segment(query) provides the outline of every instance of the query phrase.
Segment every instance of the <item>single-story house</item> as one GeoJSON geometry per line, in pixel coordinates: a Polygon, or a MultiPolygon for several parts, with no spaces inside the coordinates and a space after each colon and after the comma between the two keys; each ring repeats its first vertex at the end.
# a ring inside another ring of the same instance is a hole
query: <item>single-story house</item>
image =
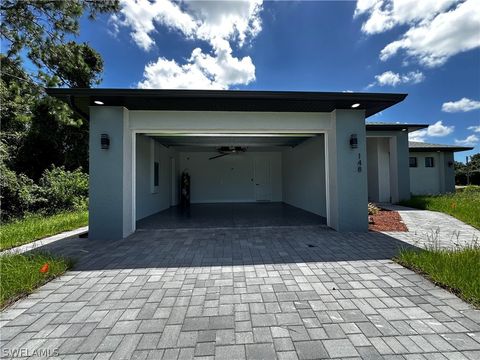
{"type": "Polygon", "coordinates": [[[281,202],[324,217],[328,226],[339,231],[368,231],[367,201],[371,200],[397,202],[410,197],[409,154],[408,133],[426,127],[422,125],[364,123],[365,119],[404,100],[407,94],[251,91],[175,90],[107,89],[58,89],[47,89],[47,93],[63,100],[90,121],[89,150],[90,198],[89,237],[93,239],[120,239],[134,232],[139,220],[179,204],[183,189],[181,183],[182,173],[189,173],[189,200],[193,203],[281,202]]]}
{"type": "Polygon", "coordinates": [[[438,144],[433,144],[421,142],[414,142],[410,141],[409,146],[410,190],[413,195],[438,194],[454,192],[455,190],[454,152],[464,151],[474,149],[472,147],[438,144]]]}

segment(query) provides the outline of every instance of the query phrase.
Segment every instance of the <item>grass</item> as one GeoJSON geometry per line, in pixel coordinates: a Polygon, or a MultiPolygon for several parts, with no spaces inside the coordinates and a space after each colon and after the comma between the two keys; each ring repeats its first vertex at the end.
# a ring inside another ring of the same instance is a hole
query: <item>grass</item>
{"type": "Polygon", "coordinates": [[[401,205],[407,206],[415,208],[442,212],[450,215],[480,230],[480,187],[468,187],[451,194],[437,195],[413,196],[410,200],[401,202],[401,205]]]}
{"type": "Polygon", "coordinates": [[[65,212],[49,216],[35,215],[30,215],[23,219],[7,223],[0,225],[0,250],[4,250],[28,243],[39,239],[66,231],[75,229],[87,225],[88,221],[88,210],[80,210],[72,212],[65,212]]]}
{"type": "Polygon", "coordinates": [[[480,246],[470,248],[455,250],[445,250],[437,249],[421,250],[403,249],[395,260],[402,265],[424,275],[436,284],[449,290],[466,301],[480,309],[480,246]]]}
{"type": "Polygon", "coordinates": [[[62,274],[72,266],[72,262],[65,258],[57,257],[44,253],[32,253],[30,254],[9,254],[0,256],[0,308],[3,308],[16,300],[29,294],[36,288],[56,277],[62,274]],[[45,269],[45,264],[48,264],[48,269],[45,269]],[[41,272],[42,267],[47,271],[41,272]]]}

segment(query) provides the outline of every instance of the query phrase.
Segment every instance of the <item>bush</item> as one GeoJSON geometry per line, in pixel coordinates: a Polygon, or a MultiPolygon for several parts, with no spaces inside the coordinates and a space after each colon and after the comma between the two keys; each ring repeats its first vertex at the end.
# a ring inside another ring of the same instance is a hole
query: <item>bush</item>
{"type": "Polygon", "coordinates": [[[54,167],[50,170],[45,170],[39,181],[39,201],[43,203],[42,207],[45,212],[50,213],[66,210],[86,209],[88,196],[88,175],[82,172],[80,168],[73,171],[68,171],[61,167],[54,167]]]}
{"type": "Polygon", "coordinates": [[[9,221],[16,218],[21,218],[30,213],[36,213],[51,214],[63,211],[77,210],[86,209],[88,205],[88,175],[82,172],[80,168],[74,171],[68,171],[61,167],[55,167],[45,170],[38,184],[23,174],[17,174],[6,166],[4,162],[0,162],[0,181],[1,221],[9,221]]]}
{"type": "Polygon", "coordinates": [[[376,206],[376,205],[372,203],[368,203],[368,215],[373,215],[377,214],[380,210],[381,209],[376,206]]]}

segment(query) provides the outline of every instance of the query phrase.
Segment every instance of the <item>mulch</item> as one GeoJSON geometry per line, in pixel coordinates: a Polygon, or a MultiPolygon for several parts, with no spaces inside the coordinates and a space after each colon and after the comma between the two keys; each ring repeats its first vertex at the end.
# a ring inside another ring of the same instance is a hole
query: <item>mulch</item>
{"type": "Polygon", "coordinates": [[[381,209],[377,214],[369,216],[369,231],[393,231],[404,232],[408,231],[408,229],[402,220],[400,215],[397,211],[393,211],[381,209]]]}

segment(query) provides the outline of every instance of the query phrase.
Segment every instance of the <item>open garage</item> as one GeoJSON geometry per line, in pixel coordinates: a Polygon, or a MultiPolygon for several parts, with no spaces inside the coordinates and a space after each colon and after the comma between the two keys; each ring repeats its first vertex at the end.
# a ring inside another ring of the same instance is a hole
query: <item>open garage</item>
{"type": "Polygon", "coordinates": [[[201,227],[250,226],[268,226],[326,224],[325,142],[323,134],[277,134],[271,133],[253,134],[187,134],[150,133],[136,135],[136,212],[137,228],[201,227]],[[189,206],[182,202],[182,174],[189,177],[189,206]]]}

